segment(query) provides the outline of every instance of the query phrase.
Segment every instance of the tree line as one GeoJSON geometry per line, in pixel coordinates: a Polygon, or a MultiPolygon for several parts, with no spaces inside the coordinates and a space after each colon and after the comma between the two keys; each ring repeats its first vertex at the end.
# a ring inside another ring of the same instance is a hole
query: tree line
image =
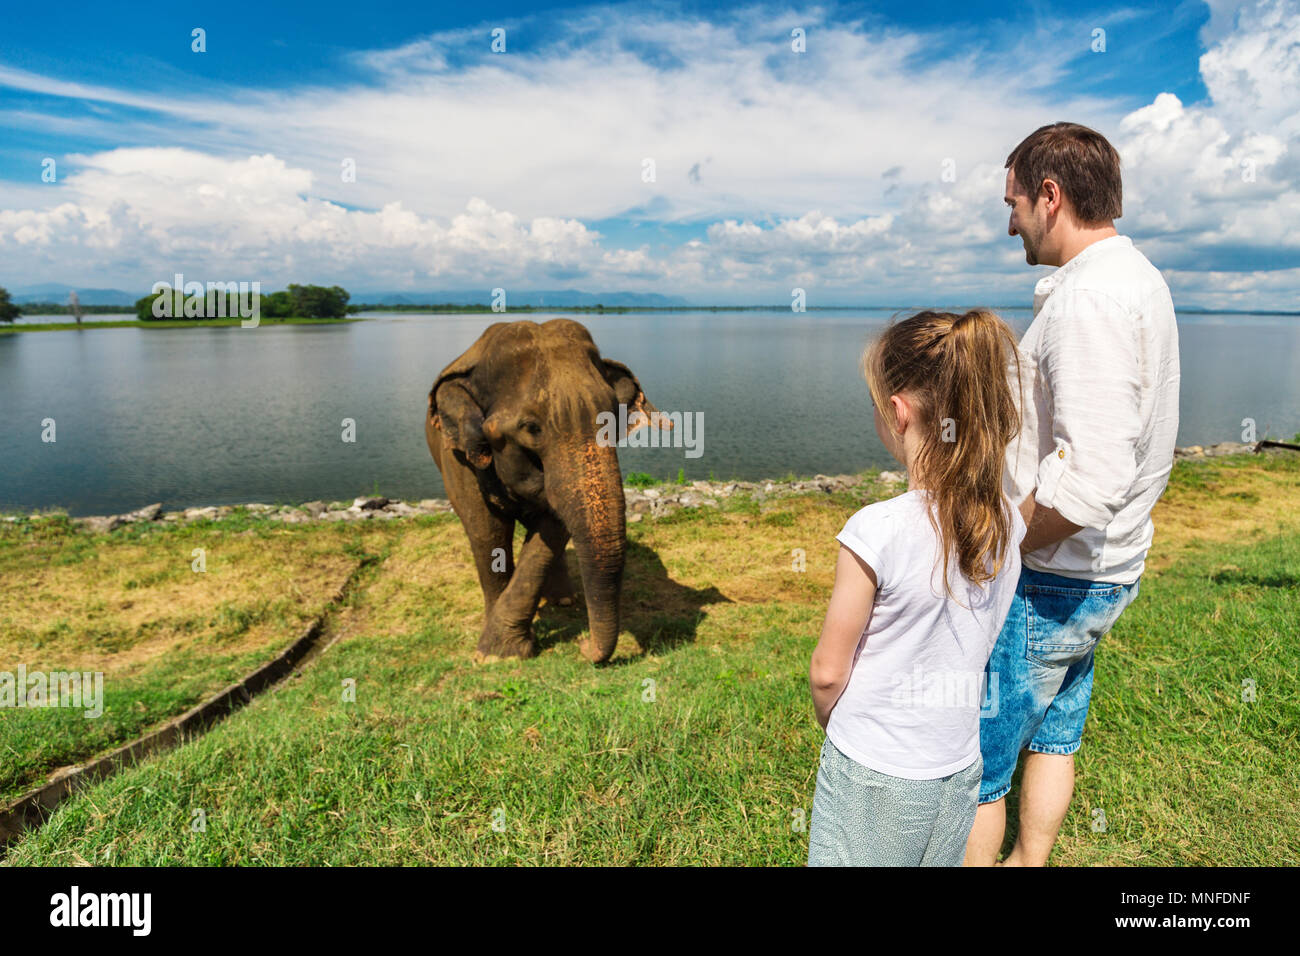
{"type": "MultiPolygon", "coordinates": [[[[142,297],[135,303],[134,312],[143,321],[191,318],[199,319],[240,315],[240,296],[236,289],[206,291],[201,299],[185,296],[183,292],[168,289],[142,297]],[[171,302],[163,301],[155,311],[155,302],[170,297],[171,302]]],[[[266,318],[342,318],[348,315],[350,294],[342,287],[290,284],[287,289],[260,296],[260,316],[266,318]]],[[[7,289],[0,287],[0,322],[11,323],[22,314],[65,314],[72,311],[67,304],[31,303],[24,306],[13,302],[7,289]]],[[[80,306],[80,312],[87,314],[103,314],[132,311],[126,306],[80,306]]]]}

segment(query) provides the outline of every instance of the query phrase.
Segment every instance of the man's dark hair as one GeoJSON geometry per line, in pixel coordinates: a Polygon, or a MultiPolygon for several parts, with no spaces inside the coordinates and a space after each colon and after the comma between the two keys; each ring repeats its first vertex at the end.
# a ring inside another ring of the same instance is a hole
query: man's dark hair
{"type": "Polygon", "coordinates": [[[1041,127],[1026,138],[1012,151],[1006,162],[1006,168],[1013,169],[1017,188],[1036,200],[1044,180],[1050,178],[1059,185],[1082,226],[1102,225],[1122,216],[1122,188],[1119,154],[1101,133],[1078,124],[1061,122],[1041,127]]]}

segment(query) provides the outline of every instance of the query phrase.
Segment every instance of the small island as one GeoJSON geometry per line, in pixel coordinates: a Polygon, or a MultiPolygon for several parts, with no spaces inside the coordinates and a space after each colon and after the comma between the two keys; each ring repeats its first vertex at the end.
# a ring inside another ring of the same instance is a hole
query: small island
{"type": "Polygon", "coordinates": [[[154,290],[131,306],[93,306],[47,303],[34,303],[23,306],[13,303],[7,290],[0,289],[0,333],[131,327],[152,328],[184,328],[206,326],[242,326],[284,324],[328,324],[361,321],[350,316],[349,293],[342,287],[292,284],[285,290],[262,295],[254,283],[181,283],[180,289],[162,281],[155,284],[154,290]],[[47,323],[11,324],[22,314],[74,314],[74,308],[83,314],[135,314],[134,318],[96,322],[88,325],[79,321],[47,323]]]}

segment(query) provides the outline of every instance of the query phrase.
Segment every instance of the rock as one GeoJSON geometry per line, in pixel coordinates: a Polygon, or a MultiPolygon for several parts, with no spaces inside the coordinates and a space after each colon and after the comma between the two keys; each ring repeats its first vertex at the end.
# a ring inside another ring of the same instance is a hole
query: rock
{"type": "Polygon", "coordinates": [[[643,520],[644,515],[639,513],[629,515],[626,519],[628,523],[635,523],[639,522],[643,520]]]}
{"type": "Polygon", "coordinates": [[[152,521],[156,520],[162,512],[162,505],[159,503],[155,503],[125,514],[121,516],[121,520],[128,522],[147,521],[152,521]]]}
{"type": "Polygon", "coordinates": [[[290,511],[279,513],[272,516],[273,520],[277,520],[287,524],[292,524],[307,523],[313,521],[313,516],[307,513],[300,511],[290,511]]]}
{"type": "Polygon", "coordinates": [[[388,497],[378,496],[376,497],[358,497],[354,501],[351,507],[365,511],[373,511],[381,509],[390,503],[388,497]]]}
{"type": "Polygon", "coordinates": [[[719,508],[720,506],[719,502],[713,498],[703,498],[699,501],[699,505],[705,507],[719,508]]]}
{"type": "Polygon", "coordinates": [[[1252,453],[1255,445],[1236,442],[1226,441],[1224,442],[1216,443],[1206,450],[1206,454],[1216,456],[1252,453]]]}
{"type": "Polygon", "coordinates": [[[421,510],[412,506],[405,502],[401,501],[393,501],[388,504],[385,509],[386,512],[396,516],[408,516],[422,514],[421,510]]]}
{"type": "Polygon", "coordinates": [[[447,499],[425,499],[417,502],[417,507],[422,511],[429,513],[439,513],[451,510],[451,502],[447,499]]]}
{"type": "Polygon", "coordinates": [[[318,516],[320,520],[333,521],[343,521],[352,518],[354,515],[345,510],[329,510],[318,516]]]}
{"type": "Polygon", "coordinates": [[[643,495],[648,498],[655,499],[660,498],[661,493],[658,489],[652,488],[647,488],[642,491],[643,495]]]}
{"type": "Polygon", "coordinates": [[[243,506],[247,511],[260,514],[275,511],[275,506],[259,503],[250,503],[243,506]]]}
{"type": "Polygon", "coordinates": [[[629,505],[629,510],[634,514],[638,515],[651,512],[652,506],[652,499],[644,498],[638,498],[629,505]]]}
{"type": "Polygon", "coordinates": [[[186,509],[183,513],[185,520],[214,519],[218,516],[218,509],[210,506],[208,507],[186,509]]]}
{"type": "Polygon", "coordinates": [[[882,471],[878,479],[884,483],[904,483],[908,480],[905,473],[893,471],[882,471]]]}
{"type": "Polygon", "coordinates": [[[327,509],[325,503],[319,500],[311,501],[301,506],[312,518],[317,518],[327,509]]]}
{"type": "Polygon", "coordinates": [[[121,516],[93,516],[78,520],[89,530],[95,533],[105,533],[109,532],[125,524],[121,516]]]}

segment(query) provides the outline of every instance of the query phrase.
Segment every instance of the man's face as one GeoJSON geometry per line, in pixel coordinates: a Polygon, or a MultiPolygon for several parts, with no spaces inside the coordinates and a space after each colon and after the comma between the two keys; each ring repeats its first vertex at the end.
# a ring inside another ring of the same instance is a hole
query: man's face
{"type": "Polygon", "coordinates": [[[1040,263],[1039,256],[1040,247],[1045,231],[1045,217],[1041,208],[1042,204],[1031,199],[1027,193],[1016,184],[1013,169],[1008,169],[1006,180],[1004,201],[1011,208],[1008,231],[1011,236],[1021,236],[1024,245],[1027,263],[1032,266],[1040,263]]]}

